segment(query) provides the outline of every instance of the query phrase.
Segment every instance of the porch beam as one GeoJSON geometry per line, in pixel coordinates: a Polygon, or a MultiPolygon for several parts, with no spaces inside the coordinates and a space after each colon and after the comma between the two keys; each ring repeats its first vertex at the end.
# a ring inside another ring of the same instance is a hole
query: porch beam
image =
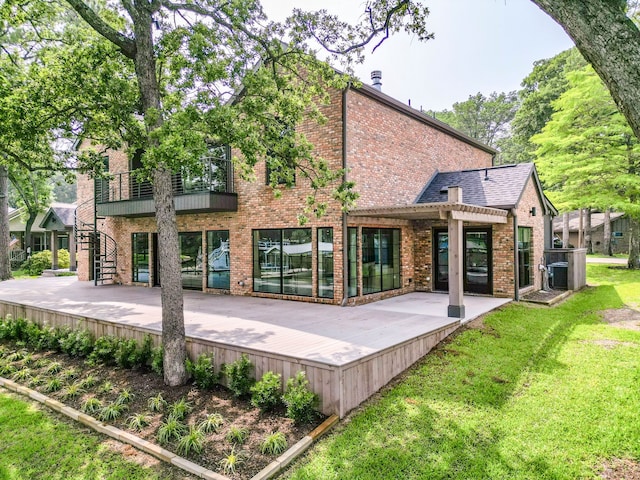
{"type": "MultiPolygon", "coordinates": [[[[455,318],[465,318],[465,308],[463,298],[463,268],[464,242],[463,219],[455,218],[452,211],[448,219],[448,273],[449,295],[448,316],[455,318]]],[[[452,187],[450,186],[448,190],[448,202],[461,202],[462,198],[462,189],[459,187],[452,187]]]]}
{"type": "Polygon", "coordinates": [[[465,211],[455,210],[451,210],[451,218],[455,220],[480,223],[499,224],[507,224],[507,216],[502,216],[483,213],[477,213],[465,211]]]}

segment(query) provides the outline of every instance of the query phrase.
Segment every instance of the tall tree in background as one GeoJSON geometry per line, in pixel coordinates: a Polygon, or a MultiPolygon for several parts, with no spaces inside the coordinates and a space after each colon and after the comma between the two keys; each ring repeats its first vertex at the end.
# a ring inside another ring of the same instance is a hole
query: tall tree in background
{"type": "MultiPolygon", "coordinates": [[[[569,210],[586,206],[595,207],[604,210],[611,208],[626,214],[632,222],[631,246],[637,244],[637,223],[640,219],[640,143],[617,108],[605,86],[591,67],[587,66],[578,71],[567,73],[569,88],[553,104],[555,112],[540,134],[533,136],[531,141],[538,146],[536,163],[550,198],[561,210],[569,210]]],[[[640,260],[637,248],[631,248],[628,264],[630,268],[640,268],[640,260]]]]}
{"type": "Polygon", "coordinates": [[[509,135],[509,125],[518,108],[516,92],[502,93],[492,92],[488,97],[479,92],[470,96],[467,101],[453,103],[452,110],[446,110],[435,113],[435,117],[457,129],[469,136],[489,146],[496,147],[501,140],[509,135]]]}
{"type": "MultiPolygon", "coordinates": [[[[313,55],[307,41],[316,40],[334,54],[360,54],[363,46],[376,37],[383,38],[399,30],[411,31],[421,39],[431,38],[423,26],[428,9],[412,1],[389,2],[382,0],[368,1],[365,23],[351,27],[323,11],[311,14],[297,10],[284,25],[268,22],[258,1],[230,2],[214,0],[187,2],[128,0],[110,2],[105,5],[91,1],[67,0],[67,4],[96,32],[109,42],[111,48],[98,41],[101,49],[115,49],[134,72],[137,91],[133,102],[120,103],[122,94],[118,89],[105,89],[103,97],[114,104],[110,109],[121,121],[104,123],[99,127],[82,122],[84,133],[91,139],[94,129],[113,141],[108,147],[126,145],[130,152],[141,151],[144,170],[152,182],[161,259],[162,317],[165,382],[169,385],[183,384],[187,378],[184,366],[186,353],[179,249],[171,177],[179,169],[201,170],[200,160],[212,144],[228,144],[243,153],[238,165],[244,166],[243,172],[249,177],[253,166],[269,152],[267,159],[273,171],[279,168],[285,178],[293,178],[293,171],[306,178],[314,189],[333,187],[333,196],[347,207],[354,198],[349,185],[340,183],[341,172],[331,171],[325,161],[313,155],[313,146],[291,127],[308,117],[323,122],[318,103],[327,100],[327,88],[343,88],[348,80],[313,55]],[[281,40],[288,36],[289,43],[285,46],[281,40]]],[[[327,206],[315,203],[313,194],[308,200],[308,207],[322,213],[327,206]]],[[[88,51],[85,57],[95,61],[97,53],[88,51]]],[[[10,0],[9,4],[20,8],[18,0],[10,0]]]]}
{"type": "Polygon", "coordinates": [[[18,208],[24,208],[26,216],[24,242],[23,249],[29,247],[33,247],[31,237],[32,228],[38,214],[44,211],[51,204],[52,190],[53,185],[51,179],[52,173],[48,172],[30,172],[20,166],[13,166],[8,169],[8,176],[11,183],[10,194],[10,202],[18,208]]]}
{"type": "Polygon", "coordinates": [[[500,144],[501,156],[507,163],[520,163],[533,161],[535,157],[534,153],[537,147],[530,142],[531,137],[539,133],[550,119],[553,112],[552,102],[556,100],[568,87],[566,73],[583,67],[587,64],[575,48],[563,52],[549,59],[535,61],[533,70],[521,83],[522,89],[518,91],[519,107],[511,123],[511,135],[500,144]]]}

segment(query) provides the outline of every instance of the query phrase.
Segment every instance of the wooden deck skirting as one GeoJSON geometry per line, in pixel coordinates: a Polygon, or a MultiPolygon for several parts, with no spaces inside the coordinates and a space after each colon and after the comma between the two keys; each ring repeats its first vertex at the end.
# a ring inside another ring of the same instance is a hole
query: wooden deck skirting
{"type": "MultiPolygon", "coordinates": [[[[187,351],[193,359],[202,353],[213,354],[217,370],[222,364],[233,362],[245,352],[255,367],[255,378],[260,379],[265,372],[270,371],[281,374],[284,382],[301,370],[305,371],[311,388],[320,398],[319,410],[326,415],[337,414],[341,419],[351,410],[359,405],[429,352],[435,346],[459,327],[461,323],[456,320],[441,328],[342,365],[333,365],[290,356],[285,354],[261,351],[256,349],[225,344],[187,335],[187,351]]],[[[161,332],[143,327],[129,325],[38,307],[0,300],[0,314],[3,318],[8,315],[55,327],[67,326],[73,329],[87,329],[96,338],[107,335],[136,340],[140,343],[148,333],[156,345],[161,344],[161,332]]]]}

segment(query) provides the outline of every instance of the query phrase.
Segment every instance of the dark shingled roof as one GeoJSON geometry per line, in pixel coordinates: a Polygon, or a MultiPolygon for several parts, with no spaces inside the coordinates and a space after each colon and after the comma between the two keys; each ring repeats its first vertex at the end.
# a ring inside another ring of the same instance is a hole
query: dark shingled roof
{"type": "Polygon", "coordinates": [[[497,208],[510,208],[515,207],[520,198],[528,180],[534,170],[534,165],[530,163],[519,164],[479,169],[450,172],[438,172],[432,179],[415,203],[429,203],[446,202],[448,197],[447,187],[458,186],[462,188],[462,202],[467,204],[497,208]]]}
{"type": "Polygon", "coordinates": [[[52,209],[65,226],[74,226],[75,205],[72,206],[51,206],[52,209]]]}

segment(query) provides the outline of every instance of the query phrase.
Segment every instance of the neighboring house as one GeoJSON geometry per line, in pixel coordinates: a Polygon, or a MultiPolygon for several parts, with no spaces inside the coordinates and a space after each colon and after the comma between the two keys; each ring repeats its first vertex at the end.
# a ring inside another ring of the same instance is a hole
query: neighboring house
{"type": "MultiPolygon", "coordinates": [[[[267,184],[265,162],[256,165],[257,182],[245,182],[233,171],[229,149],[222,148],[204,160],[206,176],[196,179],[175,174],[174,185],[184,287],[214,293],[225,293],[347,305],[368,302],[413,291],[450,291],[450,316],[463,316],[462,291],[517,299],[520,294],[541,287],[541,276],[537,267],[551,241],[550,216],[557,213],[543,193],[533,164],[492,167],[496,151],[369,86],[332,92],[330,104],[322,108],[328,120],[323,126],[309,122],[299,127],[334,169],[346,167],[348,181],[354,181],[359,195],[357,207],[346,215],[328,193],[319,194],[328,204],[327,214],[300,227],[297,219],[311,190],[306,181],[298,179],[294,188],[284,189],[279,200],[267,184]]],[[[105,161],[113,179],[96,181],[80,174],[78,179],[79,257],[79,279],[154,286],[160,283],[157,233],[151,187],[130,173],[141,165],[120,151],[111,151],[105,161]]],[[[87,148],[91,143],[85,140],[80,148],[87,148]]]]}
{"type": "MultiPolygon", "coordinates": [[[[628,218],[623,213],[615,212],[610,213],[611,229],[611,234],[612,250],[614,254],[629,254],[630,223],[628,218]]],[[[600,212],[591,212],[591,237],[593,253],[605,254],[604,231],[604,213],[600,212]]],[[[574,246],[578,246],[579,240],[579,231],[580,225],[579,210],[569,212],[569,243],[574,246]]],[[[563,216],[560,215],[553,220],[554,237],[562,239],[563,231],[563,216]]]]}
{"type": "MultiPolygon", "coordinates": [[[[57,231],[55,243],[58,249],[69,249],[70,238],[73,236],[74,216],[76,205],[72,204],[53,202],[48,209],[38,214],[31,230],[31,251],[36,252],[44,250],[51,250],[53,239],[53,231],[57,231]],[[49,218],[55,219],[54,223],[42,222],[49,218]]],[[[26,250],[25,239],[25,211],[23,207],[18,209],[10,209],[9,216],[10,230],[10,234],[12,241],[12,249],[26,250]]]]}

